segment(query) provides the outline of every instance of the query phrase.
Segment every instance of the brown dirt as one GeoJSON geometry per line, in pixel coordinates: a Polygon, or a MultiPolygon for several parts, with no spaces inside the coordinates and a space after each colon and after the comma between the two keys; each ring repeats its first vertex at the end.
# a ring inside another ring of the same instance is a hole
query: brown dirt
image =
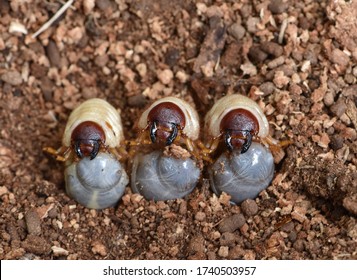
{"type": "Polygon", "coordinates": [[[14,1],[0,0],[0,233],[0,259],[357,259],[357,173],[356,168],[357,80],[357,1],[351,1],[210,1],[146,0],[132,1],[77,1],[53,26],[34,40],[30,36],[60,8],[59,1],[14,1]],[[225,194],[218,198],[211,193],[206,176],[192,194],[184,199],[166,202],[146,201],[128,189],[118,207],[99,211],[83,208],[65,194],[62,165],[42,153],[43,146],[59,147],[65,124],[71,110],[86,99],[94,97],[104,98],[121,110],[127,139],[136,137],[132,127],[143,107],[151,101],[169,95],[181,96],[194,105],[202,117],[222,94],[235,92],[248,95],[262,106],[271,124],[271,135],[278,140],[291,140],[285,156],[277,166],[272,185],[256,199],[239,206],[231,206],[225,194]],[[20,22],[28,29],[29,35],[8,32],[11,22],[20,22]]]}

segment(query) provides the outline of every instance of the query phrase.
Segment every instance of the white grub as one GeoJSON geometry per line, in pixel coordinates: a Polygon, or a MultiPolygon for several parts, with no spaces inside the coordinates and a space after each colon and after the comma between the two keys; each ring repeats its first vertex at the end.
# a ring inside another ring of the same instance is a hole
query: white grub
{"type": "Polygon", "coordinates": [[[185,117],[186,124],[182,132],[189,138],[192,140],[197,140],[199,136],[199,118],[197,113],[195,109],[189,104],[187,102],[175,97],[165,97],[153,103],[149,108],[144,111],[139,120],[137,126],[140,129],[145,129],[148,124],[148,115],[153,108],[158,105],[164,102],[168,102],[173,103],[179,107],[182,111],[184,113],[185,117]]]}
{"type": "MultiPolygon", "coordinates": [[[[257,142],[252,142],[247,150],[233,148],[232,151],[222,153],[213,164],[208,167],[211,189],[218,195],[224,192],[231,196],[231,202],[236,203],[240,203],[248,198],[252,199],[256,198],[261,191],[268,187],[274,175],[274,159],[269,149],[262,144],[257,142]]],[[[269,125],[268,121],[259,105],[248,97],[238,94],[232,94],[219,99],[207,114],[205,120],[205,126],[206,140],[218,138],[225,131],[221,131],[221,125],[223,118],[232,111],[238,109],[243,109],[251,113],[257,119],[259,127],[257,134],[261,139],[269,137],[269,125]]]]}
{"type": "Polygon", "coordinates": [[[87,121],[91,121],[96,123],[101,126],[105,134],[106,142],[105,144],[112,148],[118,147],[120,143],[124,138],[123,133],[121,118],[117,110],[110,104],[106,101],[98,98],[94,98],[88,100],[84,102],[73,111],[69,117],[65,130],[62,141],[63,146],[69,147],[71,142],[71,136],[73,131],[77,126],[83,122],[87,121]]]}

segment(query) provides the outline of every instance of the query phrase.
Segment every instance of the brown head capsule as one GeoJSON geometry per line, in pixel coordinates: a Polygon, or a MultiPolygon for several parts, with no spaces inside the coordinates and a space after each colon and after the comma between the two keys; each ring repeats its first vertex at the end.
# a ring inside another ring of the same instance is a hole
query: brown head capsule
{"type": "Polygon", "coordinates": [[[62,140],[63,147],[69,147],[79,158],[86,157],[94,159],[100,150],[104,151],[108,149],[113,151],[120,146],[121,142],[124,140],[121,119],[118,112],[107,102],[101,99],[95,98],[84,102],[72,112],[68,120],[62,140]]]}
{"type": "Polygon", "coordinates": [[[205,130],[206,138],[212,138],[209,139],[217,142],[212,146],[218,145],[218,143],[222,137],[228,150],[238,149],[242,153],[246,153],[255,137],[264,138],[268,136],[269,128],[269,124],[264,114],[257,103],[247,97],[237,94],[226,96],[217,101],[210,111],[207,114],[205,120],[205,130]]]}
{"type": "Polygon", "coordinates": [[[97,155],[101,146],[105,143],[105,134],[102,128],[96,123],[92,121],[84,121],[75,128],[72,133],[71,137],[71,141],[73,146],[76,153],[79,158],[86,157],[90,156],[90,159],[94,159],[97,155]]]}
{"type": "Polygon", "coordinates": [[[185,116],[182,110],[175,103],[169,102],[162,102],[157,105],[151,109],[148,115],[148,122],[150,134],[150,138],[153,143],[158,142],[163,142],[167,145],[171,145],[178,135],[178,131],[182,131],[185,126],[185,116]]]}
{"type": "Polygon", "coordinates": [[[137,124],[138,129],[142,131],[148,130],[150,138],[153,143],[163,143],[168,146],[172,144],[179,136],[189,139],[193,141],[197,140],[199,135],[199,122],[197,113],[187,102],[175,97],[166,97],[155,102],[147,109],[142,114],[137,124]]]}
{"type": "Polygon", "coordinates": [[[234,109],[225,115],[222,120],[220,126],[221,131],[224,133],[224,137],[225,143],[228,149],[232,151],[234,147],[235,148],[240,149],[242,153],[246,152],[249,148],[251,144],[253,136],[257,135],[259,129],[259,125],[257,120],[253,114],[248,111],[244,109],[234,109]]]}

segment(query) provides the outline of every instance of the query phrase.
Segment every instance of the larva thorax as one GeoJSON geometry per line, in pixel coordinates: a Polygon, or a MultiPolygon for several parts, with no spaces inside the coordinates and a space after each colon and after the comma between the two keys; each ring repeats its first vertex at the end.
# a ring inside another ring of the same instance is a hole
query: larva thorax
{"type": "Polygon", "coordinates": [[[84,102],[72,112],[68,120],[64,133],[62,141],[63,146],[70,147],[73,141],[73,140],[89,136],[97,136],[102,133],[101,140],[105,140],[105,145],[112,148],[118,147],[123,140],[124,139],[121,119],[117,110],[107,102],[101,99],[95,98],[94,99],[90,99],[84,102]],[[79,132],[83,132],[83,136],[79,133],[73,133],[84,124],[89,124],[86,129],[79,129],[79,132]],[[90,133],[92,129],[92,133],[90,133]]]}

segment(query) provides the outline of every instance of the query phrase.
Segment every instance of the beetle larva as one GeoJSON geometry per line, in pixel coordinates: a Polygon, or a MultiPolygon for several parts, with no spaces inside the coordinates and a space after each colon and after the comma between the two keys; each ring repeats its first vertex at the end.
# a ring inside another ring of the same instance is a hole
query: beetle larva
{"type": "Polygon", "coordinates": [[[142,194],[146,199],[160,200],[164,200],[180,198],[190,193],[198,183],[200,177],[201,171],[198,165],[196,156],[198,153],[195,143],[199,135],[199,122],[197,112],[186,102],[178,98],[172,97],[167,97],[154,102],[148,109],[144,111],[139,120],[137,126],[141,134],[138,141],[139,145],[146,145],[150,147],[144,152],[137,152],[133,160],[131,178],[131,186],[133,191],[142,194]],[[171,147],[174,152],[167,152],[171,147]]]}
{"type": "Polygon", "coordinates": [[[115,205],[121,197],[128,182],[128,177],[119,160],[121,157],[119,150],[124,140],[121,119],[119,114],[116,109],[107,102],[101,99],[95,98],[84,102],[73,111],[70,115],[66,126],[62,140],[62,147],[56,151],[51,148],[45,148],[44,150],[49,153],[55,155],[58,160],[65,161],[66,168],[65,173],[66,190],[69,195],[83,205],[90,208],[101,209],[115,205]]]}
{"type": "Polygon", "coordinates": [[[205,120],[205,139],[210,149],[218,153],[216,161],[209,168],[210,181],[213,191],[219,194],[224,191],[230,195],[232,202],[239,203],[248,198],[254,199],[262,190],[269,186],[274,174],[274,159],[269,149],[262,144],[270,141],[269,136],[269,124],[264,114],[257,103],[247,97],[237,94],[233,94],[222,98],[216,102],[212,108],[207,114],[205,120]]]}

